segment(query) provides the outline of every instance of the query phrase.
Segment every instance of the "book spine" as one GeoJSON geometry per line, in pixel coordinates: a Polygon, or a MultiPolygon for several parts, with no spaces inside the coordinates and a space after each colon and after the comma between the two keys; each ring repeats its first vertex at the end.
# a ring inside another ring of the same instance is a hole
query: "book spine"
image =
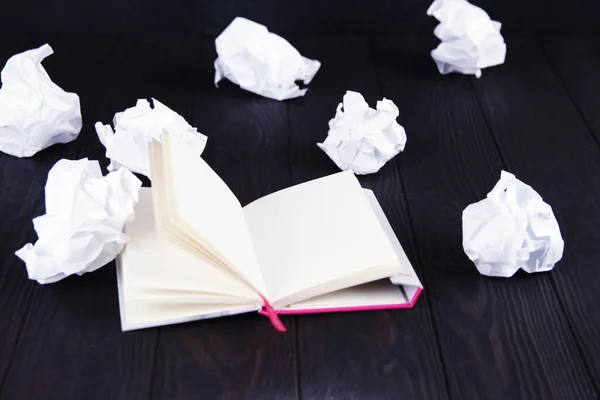
{"type": "Polygon", "coordinates": [[[264,302],[263,308],[258,312],[262,315],[268,317],[273,326],[277,331],[282,332],[286,332],[287,330],[285,326],[281,321],[278,314],[272,306],[267,299],[261,296],[264,302]]]}

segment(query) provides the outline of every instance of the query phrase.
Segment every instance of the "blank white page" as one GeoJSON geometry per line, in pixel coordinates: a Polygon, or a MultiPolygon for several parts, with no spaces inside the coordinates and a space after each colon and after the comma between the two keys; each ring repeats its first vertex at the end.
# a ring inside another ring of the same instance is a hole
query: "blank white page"
{"type": "Polygon", "coordinates": [[[166,133],[163,138],[163,146],[167,154],[167,161],[172,168],[164,179],[169,179],[169,185],[173,191],[172,197],[175,201],[174,213],[214,248],[220,258],[237,271],[260,293],[265,293],[265,287],[262,275],[239,201],[217,174],[209,167],[207,163],[190,149],[188,145],[176,136],[171,136],[166,133]]]}
{"type": "Polygon", "coordinates": [[[356,177],[350,172],[342,172],[279,191],[255,201],[243,209],[267,287],[268,298],[273,302],[307,289],[344,279],[354,275],[367,274],[370,269],[398,263],[396,254],[377,218],[356,177]]]}

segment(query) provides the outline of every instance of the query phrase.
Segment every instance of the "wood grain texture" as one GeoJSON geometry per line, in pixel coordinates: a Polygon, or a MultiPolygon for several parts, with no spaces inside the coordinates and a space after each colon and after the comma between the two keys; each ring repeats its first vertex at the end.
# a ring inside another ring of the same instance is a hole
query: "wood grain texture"
{"type": "MultiPolygon", "coordinates": [[[[118,85],[112,99],[113,113],[122,111],[130,107],[134,107],[139,99],[144,99],[152,103],[153,98],[183,116],[189,123],[191,120],[195,91],[197,87],[198,75],[196,69],[200,59],[200,40],[197,36],[184,34],[121,34],[118,39],[118,45],[115,51],[111,73],[118,85]]],[[[144,186],[150,186],[150,180],[138,174],[144,186]]],[[[112,123],[112,117],[103,123],[112,123]]]]}
{"type": "Polygon", "coordinates": [[[435,39],[377,39],[372,42],[356,37],[324,37],[288,38],[305,56],[321,60],[323,64],[305,97],[283,102],[262,98],[224,82],[218,89],[213,86],[214,41],[193,35],[136,35],[26,34],[0,43],[0,64],[13,54],[49,42],[56,52],[43,63],[53,80],[64,89],[80,94],[85,127],[73,143],[55,146],[23,160],[0,153],[0,333],[0,399],[137,399],[238,398],[449,399],[597,399],[600,377],[598,297],[599,227],[596,200],[600,191],[600,122],[598,110],[600,47],[595,39],[547,38],[542,49],[533,41],[509,38],[506,64],[485,70],[480,80],[458,75],[440,76],[428,53],[436,44],[435,39]],[[16,249],[37,239],[30,220],[44,212],[44,187],[49,169],[60,159],[98,158],[103,168],[109,164],[92,124],[112,122],[114,113],[135,105],[136,99],[154,97],[174,109],[210,138],[203,156],[233,190],[243,204],[290,185],[338,172],[336,165],[315,145],[326,137],[327,123],[346,90],[360,91],[372,106],[384,96],[395,101],[408,136],[407,148],[375,175],[360,177],[361,183],[374,191],[426,289],[414,310],[285,317],[288,334],[278,334],[264,317],[251,314],[126,333],[120,331],[114,268],[112,264],[94,273],[43,286],[28,280],[23,263],[13,255],[16,249]],[[481,277],[461,249],[460,215],[465,206],[486,196],[504,167],[538,191],[555,210],[566,244],[564,258],[553,272],[528,276],[522,272],[509,280],[481,277]]]}
{"type": "MultiPolygon", "coordinates": [[[[298,320],[300,358],[301,392],[304,398],[377,399],[395,398],[416,399],[437,399],[448,398],[427,297],[422,297],[414,309],[404,310],[324,315],[304,316],[298,320]]],[[[316,144],[324,140],[327,134],[328,124],[347,89],[361,92],[372,107],[381,97],[368,44],[364,39],[350,38],[314,38],[292,41],[304,56],[321,60],[322,66],[305,97],[287,103],[290,123],[290,160],[293,184],[339,172],[338,168],[316,144]]],[[[375,175],[360,178],[362,185],[373,190],[414,266],[419,267],[412,241],[412,235],[403,198],[401,180],[395,159],[375,175]]]]}
{"type": "MultiPolygon", "coordinates": [[[[99,271],[79,277],[71,277],[60,282],[42,286],[30,281],[25,281],[25,269],[22,263],[6,257],[14,264],[12,273],[20,276],[19,291],[32,291],[29,310],[12,363],[1,393],[0,398],[53,398],[128,399],[149,396],[151,371],[157,331],[148,331],[125,334],[120,331],[114,264],[110,264],[99,271]]],[[[11,206],[15,210],[23,210],[27,215],[19,215],[16,221],[27,230],[27,237],[18,234],[20,245],[37,239],[31,224],[31,212],[36,216],[44,212],[44,187],[48,170],[60,158],[78,159],[84,157],[101,160],[103,167],[109,163],[104,158],[104,148],[99,142],[93,126],[96,121],[110,122],[114,113],[113,100],[119,94],[118,81],[112,76],[112,65],[117,37],[101,37],[61,35],[48,39],[48,35],[43,36],[53,47],[56,53],[44,63],[52,79],[66,90],[76,92],[80,97],[84,126],[78,138],[68,145],[54,146],[28,159],[8,159],[2,186],[10,185],[27,190],[29,195],[14,196],[11,201],[19,201],[21,207],[11,206]]],[[[1,315],[18,315],[11,309],[1,315]]]]}
{"type": "MultiPolygon", "coordinates": [[[[87,4],[74,0],[56,0],[51,3],[40,0],[29,0],[10,3],[3,11],[4,23],[0,30],[10,30],[21,32],[44,30],[67,30],[112,32],[116,31],[137,32],[196,32],[217,36],[236,16],[243,16],[264,24],[271,30],[283,34],[335,34],[339,35],[366,34],[418,34],[431,35],[435,20],[425,14],[432,1],[428,0],[416,0],[404,1],[382,0],[369,3],[354,0],[340,1],[297,0],[291,3],[274,0],[245,1],[241,0],[225,0],[218,3],[208,0],[180,0],[169,2],[154,0],[126,2],[111,0],[87,4]]],[[[486,10],[493,19],[502,22],[502,32],[516,34],[551,31],[561,33],[598,33],[597,22],[600,18],[600,13],[595,0],[571,0],[567,3],[559,0],[531,0],[526,2],[515,0],[479,0],[473,3],[486,10]]]]}
{"type": "MultiPolygon", "coordinates": [[[[553,209],[559,223],[565,243],[565,252],[562,260],[549,276],[556,287],[583,356],[597,385],[600,380],[599,344],[597,339],[600,334],[600,315],[595,311],[600,298],[596,283],[600,278],[600,271],[595,267],[600,261],[600,254],[598,250],[600,215],[597,209],[597,199],[600,192],[600,150],[585,122],[585,117],[590,125],[596,123],[589,114],[593,109],[582,95],[581,82],[577,85],[566,83],[575,80],[562,74],[560,79],[570,87],[571,98],[536,42],[516,38],[507,42],[511,52],[511,61],[501,69],[491,71],[484,79],[475,83],[476,92],[482,104],[494,135],[511,171],[536,190],[553,209]],[[584,117],[578,112],[577,104],[584,117]],[[512,101],[506,101],[508,95],[512,101]]],[[[581,49],[574,43],[567,62],[572,66],[582,63],[594,65],[592,61],[578,61],[573,60],[582,57],[581,49]]],[[[589,77],[590,86],[597,85],[597,78],[589,77]]],[[[592,56],[584,52],[586,60],[592,56]]],[[[565,61],[553,63],[565,65],[565,61]]],[[[585,73],[580,70],[572,73],[585,73]]]]}
{"type": "MultiPolygon", "coordinates": [[[[18,341],[24,319],[27,312],[33,286],[27,282],[25,269],[22,262],[13,254],[28,241],[33,240],[31,219],[43,211],[39,199],[43,192],[45,178],[41,176],[43,172],[38,175],[38,170],[44,168],[38,166],[41,162],[20,162],[12,156],[0,153],[0,186],[3,194],[0,198],[0,207],[4,211],[3,216],[0,220],[0,229],[2,240],[0,240],[0,301],[3,311],[0,315],[0,330],[3,334],[3,339],[0,343],[0,389],[5,378],[14,355],[14,350],[18,341]],[[29,180],[23,180],[21,176],[28,176],[29,180]]],[[[5,63],[12,55],[26,50],[38,44],[21,37],[0,45],[0,63],[3,67],[5,63]]]]}
{"type": "MultiPolygon", "coordinates": [[[[482,199],[499,178],[503,165],[476,98],[469,83],[474,78],[457,75],[440,76],[428,53],[437,43],[432,39],[381,39],[376,42],[376,63],[385,96],[394,100],[399,107],[408,138],[407,148],[399,159],[427,291],[435,317],[452,398],[464,399],[571,398],[594,398],[595,394],[556,295],[551,286],[547,275],[529,276],[518,274],[510,279],[493,279],[481,276],[462,251],[461,212],[468,204],[482,199]]],[[[494,106],[506,108],[514,101],[513,94],[507,90],[494,106]]],[[[503,115],[503,119],[514,121],[515,112],[503,115]]],[[[480,83],[487,84],[489,80],[486,70],[480,83]]],[[[509,65],[497,69],[497,74],[505,73],[509,65]]],[[[539,159],[541,166],[552,162],[539,159]]],[[[532,106],[521,104],[523,112],[532,106]]],[[[512,50],[510,60],[518,57],[512,50]]]]}
{"type": "Polygon", "coordinates": [[[568,94],[579,113],[598,143],[600,140],[600,98],[599,94],[600,88],[600,76],[598,72],[600,68],[600,41],[595,38],[576,36],[561,37],[547,36],[540,40],[542,48],[564,89],[568,94]]]}
{"type": "MultiPolygon", "coordinates": [[[[207,398],[244,399],[285,399],[296,398],[296,369],[295,362],[294,317],[282,319],[289,331],[286,335],[276,332],[266,318],[253,313],[244,315],[163,328],[159,343],[153,389],[153,398],[160,399],[196,398],[200,393],[207,398]]],[[[243,205],[272,192],[290,186],[288,158],[288,133],[285,104],[243,91],[230,83],[223,83],[220,88],[214,88],[212,64],[216,56],[213,41],[197,42],[196,50],[200,58],[194,67],[195,79],[192,124],[209,138],[203,157],[229,186],[243,205]]]]}

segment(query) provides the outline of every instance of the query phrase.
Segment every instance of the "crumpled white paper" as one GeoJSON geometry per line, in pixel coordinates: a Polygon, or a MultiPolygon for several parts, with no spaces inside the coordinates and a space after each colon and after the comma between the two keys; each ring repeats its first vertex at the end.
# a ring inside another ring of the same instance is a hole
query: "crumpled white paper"
{"type": "Polygon", "coordinates": [[[73,274],[81,275],[88,272],[92,272],[113,260],[122,250],[128,238],[123,232],[124,224],[133,218],[134,206],[137,201],[141,181],[124,167],[103,177],[98,162],[86,158],[76,161],[63,159],[57,162],[49,172],[45,190],[46,214],[33,219],[34,228],[39,237],[35,245],[29,243],[14,253],[26,263],[29,278],[42,284],[53,283],[73,274]]]}
{"type": "Polygon", "coordinates": [[[500,277],[510,277],[520,268],[529,273],[548,271],[562,258],[564,246],[558,223],[551,208],[534,189],[520,181],[512,174],[502,171],[500,180],[484,200],[470,205],[463,211],[463,246],[467,255],[475,264],[480,273],[484,275],[500,277]]]}
{"type": "Polygon", "coordinates": [[[377,172],[385,163],[404,150],[407,139],[404,128],[395,121],[399,114],[399,110],[391,100],[385,99],[378,101],[375,109],[370,108],[361,94],[353,91],[347,91],[343,98],[343,102],[338,105],[335,117],[329,121],[329,131],[326,140],[318,145],[335,163],[341,170],[350,170],[356,174],[368,174],[377,172]]]}
{"type": "Polygon", "coordinates": [[[303,96],[308,89],[300,89],[294,81],[301,80],[305,84],[309,84],[319,69],[321,64],[316,60],[312,60],[302,56],[290,43],[280,36],[269,32],[265,26],[238,16],[217,38],[215,42],[218,56],[214,64],[215,68],[215,86],[224,77],[244,89],[275,100],[283,100],[303,96]]]}
{"type": "Polygon", "coordinates": [[[29,157],[42,150],[56,143],[68,143],[77,137],[82,127],[82,121],[79,98],[76,94],[66,92],[53,82],[41,64],[44,59],[53,53],[53,48],[46,44],[37,49],[29,50],[11,57],[7,62],[1,73],[2,86],[0,90],[0,151],[18,157],[29,157]]]}
{"type": "Polygon", "coordinates": [[[426,13],[440,21],[434,31],[435,36],[442,41],[431,53],[440,73],[444,75],[453,72],[475,75],[478,79],[482,74],[480,69],[504,63],[506,54],[506,46],[500,33],[501,23],[492,20],[484,10],[471,4],[465,0],[435,0],[426,13]]]}
{"type": "Polygon", "coordinates": [[[184,118],[155,99],[153,99],[154,109],[146,99],[138,99],[136,106],[127,109],[123,112],[116,113],[113,120],[114,132],[110,125],[104,125],[100,122],[95,123],[95,128],[101,142],[106,148],[106,157],[111,160],[108,170],[113,171],[123,166],[136,173],[140,173],[150,178],[150,164],[148,143],[153,138],[160,141],[163,129],[167,131],[172,135],[176,135],[183,139],[198,156],[203,152],[207,142],[207,137],[199,132],[187,122],[184,118]]]}

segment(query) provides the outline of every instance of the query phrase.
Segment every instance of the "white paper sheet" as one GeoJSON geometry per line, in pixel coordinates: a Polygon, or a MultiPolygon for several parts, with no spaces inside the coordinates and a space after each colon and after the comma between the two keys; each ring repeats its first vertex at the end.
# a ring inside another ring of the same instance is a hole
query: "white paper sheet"
{"type": "Polygon", "coordinates": [[[110,125],[104,125],[100,122],[95,123],[95,128],[101,142],[107,148],[106,155],[111,161],[108,170],[113,171],[123,166],[136,173],[140,173],[150,178],[150,166],[148,146],[148,142],[153,138],[160,141],[163,129],[167,130],[171,135],[176,135],[182,138],[199,157],[207,144],[207,137],[197,131],[197,129],[188,124],[184,118],[155,99],[152,99],[154,107],[145,99],[139,99],[134,107],[129,108],[122,112],[116,113],[113,120],[114,132],[110,125]]]}
{"type": "Polygon", "coordinates": [[[215,85],[225,77],[242,88],[260,95],[277,100],[283,100],[303,96],[308,89],[300,89],[295,81],[301,80],[305,84],[309,84],[321,66],[320,62],[303,57],[290,43],[280,36],[269,32],[266,27],[244,18],[238,17],[219,35],[215,42],[218,56],[215,62],[215,85]]]}
{"type": "Polygon", "coordinates": [[[557,221],[550,206],[542,200],[539,194],[529,186],[520,181],[512,174],[502,171],[500,180],[484,200],[470,205],[463,211],[463,246],[467,255],[475,264],[480,273],[484,275],[502,277],[510,277],[520,268],[530,273],[548,271],[562,258],[564,244],[557,221]]]}
{"type": "Polygon", "coordinates": [[[435,28],[434,33],[442,42],[431,53],[440,73],[445,75],[454,72],[475,75],[478,79],[481,75],[481,69],[504,63],[506,54],[506,46],[500,33],[501,23],[491,20],[485,11],[465,0],[435,0],[426,13],[439,20],[440,24],[435,28]]]}
{"type": "Polygon", "coordinates": [[[82,122],[79,98],[76,94],[66,92],[53,82],[41,64],[44,59],[53,53],[53,48],[46,44],[37,49],[29,50],[11,57],[7,62],[1,73],[2,86],[0,90],[0,151],[18,157],[29,157],[42,150],[56,143],[67,143],[77,138],[82,126],[82,122]]]}
{"type": "Polygon", "coordinates": [[[80,275],[94,271],[113,260],[122,250],[128,238],[123,232],[124,223],[133,217],[134,206],[137,201],[141,181],[127,169],[122,168],[103,177],[98,162],[86,158],[76,161],[63,159],[57,162],[50,171],[45,189],[46,214],[33,219],[34,228],[39,237],[35,245],[29,243],[14,253],[26,263],[29,278],[43,284],[56,282],[72,274],[80,275]]]}
{"type": "Polygon", "coordinates": [[[391,100],[385,99],[377,102],[376,109],[370,108],[361,94],[356,92],[347,91],[343,98],[343,102],[338,105],[335,117],[329,121],[329,131],[326,140],[318,145],[335,163],[341,170],[350,170],[356,174],[368,174],[377,172],[385,163],[404,150],[407,139],[404,128],[395,121],[399,114],[399,110],[391,100]]]}

